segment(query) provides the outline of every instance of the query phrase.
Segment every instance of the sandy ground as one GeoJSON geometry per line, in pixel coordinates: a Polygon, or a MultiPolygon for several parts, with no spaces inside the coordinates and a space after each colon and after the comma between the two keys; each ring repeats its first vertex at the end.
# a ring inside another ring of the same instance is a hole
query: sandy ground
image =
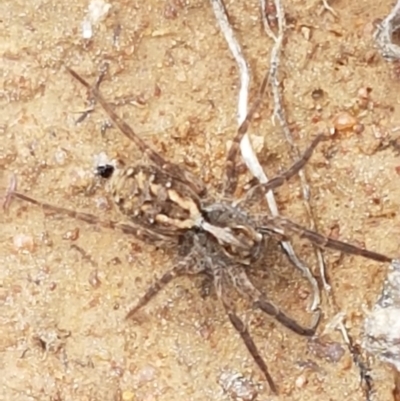
{"type": "MultiPolygon", "coordinates": [[[[200,280],[178,279],[149,304],[135,321],[126,322],[123,316],[151,281],[174,264],[176,255],[142,244],[123,234],[48,215],[33,206],[15,201],[1,218],[0,267],[0,400],[230,400],[236,395],[225,379],[242,376],[250,398],[257,394],[257,400],[366,400],[358,369],[338,332],[327,330],[319,347],[251,309],[239,300],[238,305],[280,389],[280,396],[272,396],[261,374],[212,293],[204,298],[200,280]],[[344,352],[336,361],[329,360],[326,349],[329,344],[344,352]]],[[[115,128],[101,131],[106,119],[99,106],[81,124],[75,124],[80,112],[88,108],[87,92],[65,71],[66,64],[93,82],[104,60],[110,63],[110,72],[101,88],[108,99],[128,103],[117,109],[142,137],[171,160],[184,164],[202,177],[213,192],[221,182],[227,144],[235,134],[238,72],[208,2],[177,1],[114,1],[106,19],[94,27],[92,41],[82,40],[81,27],[89,1],[1,0],[0,89],[0,163],[3,192],[12,174],[16,174],[19,190],[41,200],[118,219],[101,192],[87,193],[96,156],[103,152],[110,158],[119,157],[134,163],[141,155],[115,128]]],[[[304,150],[318,130],[332,125],[333,117],[344,110],[354,114],[366,129],[341,133],[319,147],[305,171],[311,185],[311,202],[319,231],[393,256],[399,255],[398,235],[400,231],[398,133],[400,122],[398,94],[399,76],[394,67],[381,59],[374,49],[371,36],[376,18],[386,16],[392,3],[361,0],[355,5],[339,0],[332,3],[340,19],[322,11],[319,0],[285,1],[288,24],[281,71],[287,115],[298,147],[304,150]],[[363,98],[368,88],[372,89],[368,99],[363,98]]],[[[346,314],[346,326],[356,345],[361,342],[362,322],[378,295],[388,266],[367,260],[326,251],[327,270],[334,297],[323,302],[324,317],[318,333],[323,332],[338,310],[346,314]]],[[[305,324],[311,320],[306,311],[311,299],[310,286],[273,246],[270,267],[257,273],[265,293],[305,324]]],[[[253,75],[253,95],[267,68],[271,43],[261,28],[258,1],[226,3],[253,75]]],[[[272,101],[268,97],[250,131],[265,141],[259,156],[271,176],[291,163],[290,149],[280,130],[271,123],[272,101]]],[[[281,213],[306,226],[308,222],[297,178],[276,193],[281,213]]],[[[390,369],[363,354],[370,366],[375,400],[392,400],[393,377],[390,369]]],[[[299,255],[316,270],[313,249],[305,243],[294,242],[299,255]]]]}

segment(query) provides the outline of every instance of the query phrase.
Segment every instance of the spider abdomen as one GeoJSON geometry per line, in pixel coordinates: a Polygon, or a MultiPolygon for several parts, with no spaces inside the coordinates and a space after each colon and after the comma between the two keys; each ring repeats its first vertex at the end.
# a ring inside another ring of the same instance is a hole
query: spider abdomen
{"type": "Polygon", "coordinates": [[[198,197],[188,185],[177,180],[166,171],[151,165],[137,165],[116,171],[110,179],[108,189],[112,196],[115,203],[121,212],[133,222],[166,234],[176,235],[178,231],[190,229],[196,226],[201,218],[200,201],[198,197]]]}

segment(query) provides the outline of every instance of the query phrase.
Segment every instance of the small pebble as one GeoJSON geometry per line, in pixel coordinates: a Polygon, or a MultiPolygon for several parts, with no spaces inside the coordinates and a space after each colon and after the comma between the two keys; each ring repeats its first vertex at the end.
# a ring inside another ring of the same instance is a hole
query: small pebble
{"type": "Polygon", "coordinates": [[[67,157],[67,152],[63,149],[59,148],[55,153],[54,158],[56,163],[60,165],[65,165],[67,157]]]}
{"type": "Polygon", "coordinates": [[[24,234],[15,234],[13,238],[13,244],[16,251],[24,251],[30,253],[34,251],[35,246],[34,241],[32,236],[24,234]]]}
{"type": "Polygon", "coordinates": [[[365,126],[363,124],[359,123],[358,123],[353,126],[353,130],[356,134],[360,134],[365,130],[365,126]]]}
{"type": "Polygon", "coordinates": [[[79,238],[79,234],[80,232],[78,227],[75,228],[75,229],[67,231],[62,237],[65,240],[69,240],[74,241],[78,239],[79,238]]]}
{"type": "Polygon", "coordinates": [[[333,123],[335,130],[340,132],[342,131],[351,130],[353,129],[355,125],[359,123],[357,119],[352,115],[349,113],[345,111],[341,112],[340,112],[333,118],[333,123]]]}
{"type": "Polygon", "coordinates": [[[303,375],[299,375],[301,376],[298,376],[295,382],[296,387],[298,388],[302,388],[306,385],[307,381],[306,377],[303,375]]]}
{"type": "Polygon", "coordinates": [[[98,270],[96,269],[94,270],[92,270],[89,275],[89,279],[88,280],[90,285],[95,289],[100,287],[101,283],[101,281],[98,276],[98,270]]]}
{"type": "Polygon", "coordinates": [[[245,378],[239,374],[225,372],[221,374],[219,379],[219,383],[226,393],[228,393],[231,398],[235,400],[250,401],[255,400],[258,394],[256,387],[253,382],[245,378]]]}
{"type": "Polygon", "coordinates": [[[153,381],[156,377],[156,370],[153,366],[149,365],[148,365],[144,367],[137,373],[137,379],[140,385],[144,384],[145,383],[153,381]]]}
{"type": "Polygon", "coordinates": [[[314,339],[309,341],[308,346],[309,350],[317,357],[328,361],[332,363],[338,363],[345,354],[345,350],[341,344],[337,342],[331,341],[325,338],[320,338],[318,339],[314,339]]]}
{"type": "Polygon", "coordinates": [[[368,87],[362,87],[358,89],[357,96],[361,99],[368,99],[372,90],[372,88],[368,87]]]}
{"type": "Polygon", "coordinates": [[[125,401],[133,401],[135,398],[135,396],[133,392],[131,391],[124,391],[122,394],[122,400],[125,401]]]}

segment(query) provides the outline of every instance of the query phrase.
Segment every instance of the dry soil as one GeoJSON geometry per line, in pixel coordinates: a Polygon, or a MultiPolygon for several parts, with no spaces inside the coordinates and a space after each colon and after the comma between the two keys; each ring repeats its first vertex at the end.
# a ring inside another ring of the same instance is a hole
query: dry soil
{"type": "MultiPolygon", "coordinates": [[[[15,200],[1,218],[0,272],[0,400],[228,400],[235,396],[225,377],[242,376],[250,395],[258,392],[257,400],[367,400],[360,382],[360,373],[339,332],[326,329],[337,312],[345,312],[346,326],[356,345],[360,343],[363,320],[378,296],[387,268],[385,264],[326,251],[327,271],[334,295],[328,300],[324,297],[320,347],[293,333],[239,301],[238,305],[280,389],[280,396],[271,395],[262,375],[227,319],[213,292],[204,297],[200,280],[178,279],[149,304],[135,321],[124,321],[125,313],[153,279],[172,267],[177,255],[141,243],[121,233],[46,214],[38,208],[15,200]],[[329,345],[339,352],[333,362],[329,345]]],[[[120,219],[100,189],[92,193],[87,190],[98,154],[135,162],[142,156],[116,129],[102,129],[107,119],[99,106],[78,125],[79,113],[90,107],[86,90],[65,71],[66,64],[93,82],[105,61],[111,68],[101,88],[108,100],[118,103],[117,110],[145,140],[171,160],[182,163],[202,177],[213,192],[221,183],[227,145],[235,133],[239,78],[235,62],[218,27],[209,1],[114,0],[106,19],[95,25],[92,40],[83,40],[81,28],[89,2],[82,0],[1,0],[0,5],[0,129],[0,162],[3,194],[14,173],[19,190],[35,198],[109,218],[120,219]]],[[[376,53],[372,36],[375,22],[389,12],[391,1],[333,1],[338,18],[323,10],[320,0],[293,0],[284,2],[288,23],[280,73],[286,113],[298,148],[303,150],[319,130],[331,127],[337,114],[345,111],[354,115],[363,127],[341,132],[319,146],[305,171],[311,187],[311,203],[319,232],[394,256],[399,254],[400,216],[397,212],[400,198],[399,125],[399,73],[376,53]]],[[[307,325],[311,319],[306,310],[312,296],[307,282],[273,246],[271,263],[257,276],[268,296],[307,325]]],[[[229,1],[226,6],[252,72],[252,97],[267,68],[272,43],[262,30],[258,1],[229,1]]],[[[272,100],[269,94],[251,128],[252,137],[265,142],[258,155],[271,177],[294,160],[279,126],[271,122],[272,100]]],[[[297,178],[276,193],[281,213],[299,223],[309,225],[297,178]]],[[[392,400],[393,376],[389,368],[362,353],[371,370],[374,400],[392,400]]],[[[298,253],[317,272],[313,249],[307,243],[294,241],[298,253]]]]}

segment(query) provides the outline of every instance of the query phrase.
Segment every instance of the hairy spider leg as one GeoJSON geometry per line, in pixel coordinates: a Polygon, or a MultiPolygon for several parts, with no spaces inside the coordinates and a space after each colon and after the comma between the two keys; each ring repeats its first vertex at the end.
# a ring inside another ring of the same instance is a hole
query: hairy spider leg
{"type": "Polygon", "coordinates": [[[130,318],[143,307],[166,286],[172,281],[176,278],[185,275],[196,275],[204,272],[206,268],[204,264],[198,262],[197,258],[195,256],[195,251],[193,251],[188,255],[184,259],[171,269],[163,274],[160,278],[156,279],[148,288],[142,297],[141,296],[136,305],[131,309],[126,316],[126,320],[130,318]]]}
{"type": "Polygon", "coordinates": [[[247,132],[252,119],[255,113],[258,109],[260,105],[268,83],[269,77],[269,71],[263,79],[258,95],[252,106],[250,108],[244,120],[239,127],[235,136],[233,139],[232,144],[228,152],[226,163],[226,167],[224,181],[224,193],[225,197],[231,197],[237,188],[238,179],[237,168],[237,159],[240,149],[240,145],[241,141],[247,132]]]}
{"type": "Polygon", "coordinates": [[[283,185],[287,181],[297,174],[308,162],[312,155],[314,150],[321,141],[327,139],[327,138],[324,134],[320,133],[313,140],[308,148],[304,152],[298,160],[294,163],[285,171],[279,175],[273,178],[266,183],[255,185],[249,192],[246,198],[251,197],[257,189],[262,188],[266,192],[277,188],[283,185]]]}
{"type": "Polygon", "coordinates": [[[295,234],[302,238],[306,239],[318,246],[322,248],[329,248],[337,250],[344,253],[360,256],[380,262],[392,262],[393,258],[387,256],[376,252],[367,250],[351,244],[324,236],[312,230],[310,230],[295,223],[288,219],[278,216],[276,217],[268,217],[266,222],[264,221],[266,225],[259,227],[259,232],[272,234],[276,233],[282,240],[282,235],[287,239],[291,234],[295,234]]]}
{"type": "Polygon", "coordinates": [[[266,299],[264,295],[256,288],[249,278],[243,266],[237,265],[229,267],[228,272],[235,287],[238,291],[248,297],[252,302],[255,307],[261,310],[265,313],[273,317],[283,325],[297,334],[304,336],[313,336],[315,333],[321,318],[321,312],[318,310],[315,315],[315,320],[313,324],[310,328],[302,326],[283,312],[275,305],[266,299]]]}
{"type": "MultiPolygon", "coordinates": [[[[17,192],[13,192],[12,197],[31,203],[45,210],[68,216],[77,220],[83,221],[90,224],[121,231],[126,234],[132,235],[145,242],[152,241],[153,244],[166,244],[166,237],[162,235],[140,226],[136,226],[131,224],[115,222],[111,220],[107,221],[99,219],[98,217],[92,214],[77,211],[49,204],[48,203],[39,201],[24,194],[17,192]]],[[[177,244],[177,239],[175,242],[173,238],[168,238],[168,241],[171,241],[170,246],[177,244]]]]}
{"type": "Polygon", "coordinates": [[[277,394],[277,388],[269,372],[266,364],[260,354],[258,349],[251,336],[245,324],[236,313],[231,301],[224,291],[224,269],[220,266],[214,266],[213,273],[214,283],[217,295],[222,303],[230,321],[235,330],[238,332],[247,349],[263,373],[273,393],[277,394]]]}
{"type": "Polygon", "coordinates": [[[204,184],[195,175],[175,164],[168,161],[149,146],[134,131],[124,120],[117,115],[111,106],[104,98],[100,92],[98,86],[102,79],[102,75],[94,87],[92,86],[77,73],[69,67],[66,67],[69,73],[90,91],[95,100],[99,102],[106,113],[122,133],[136,144],[140,151],[147,155],[151,161],[162,169],[168,170],[172,176],[187,184],[199,195],[204,194],[206,191],[204,184]]]}

